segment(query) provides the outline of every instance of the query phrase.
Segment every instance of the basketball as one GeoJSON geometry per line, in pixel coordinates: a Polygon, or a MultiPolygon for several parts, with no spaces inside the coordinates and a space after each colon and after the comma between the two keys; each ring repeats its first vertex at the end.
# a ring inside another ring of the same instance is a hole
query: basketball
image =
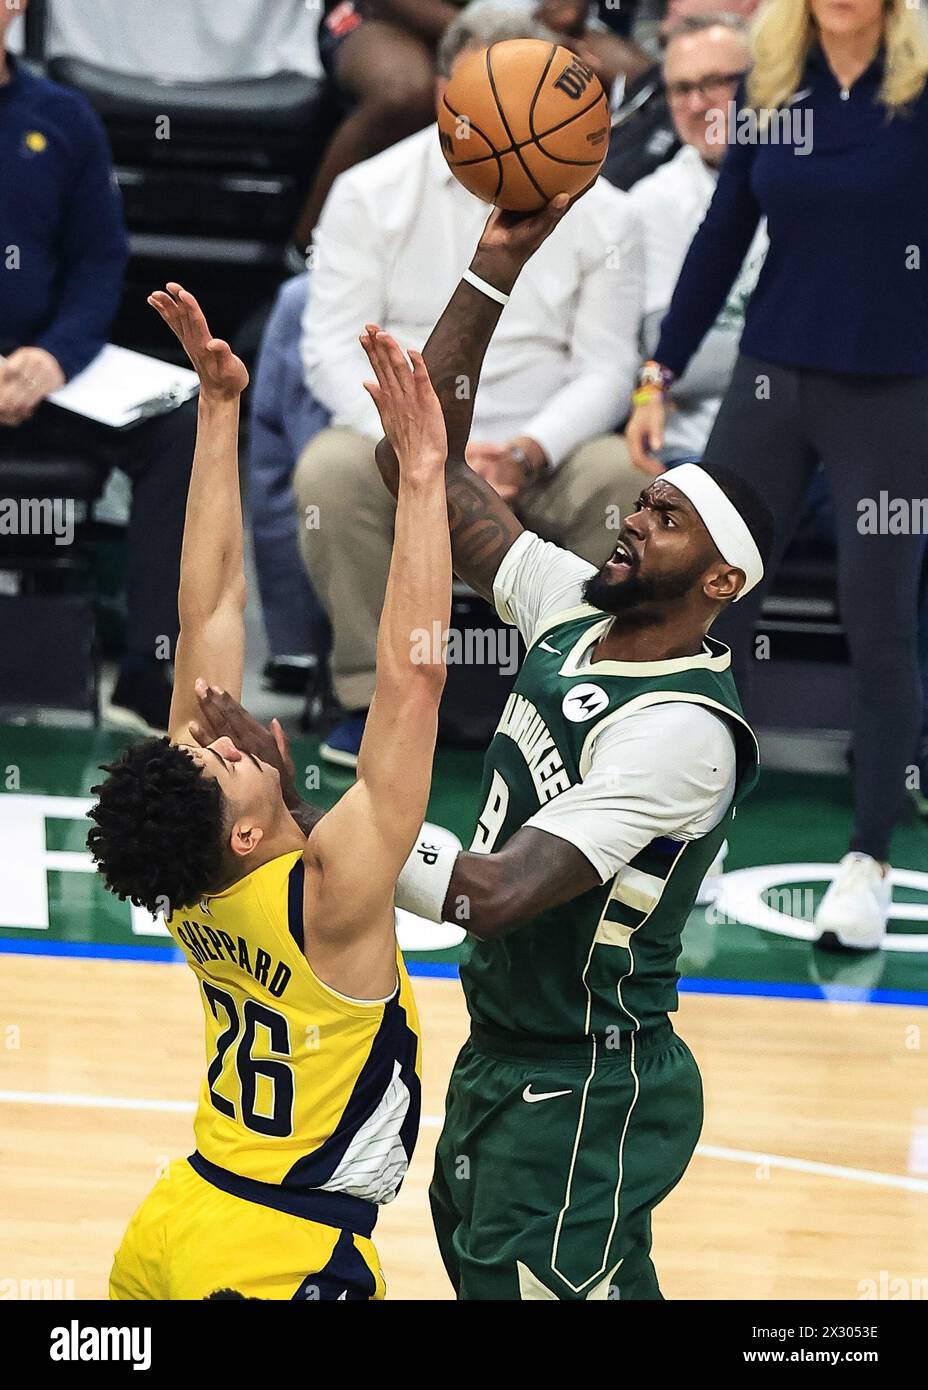
{"type": "MultiPolygon", "coordinates": [[[[94,0],[0,0],[0,253],[0,358],[0,1302],[24,1302],[12,1331],[25,1364],[96,1362],[181,1371],[197,1344],[211,1380],[292,1371],[307,1302],[619,1302],[657,1354],[698,1340],[716,1363],[883,1363],[924,1355],[928,1269],[928,289],[912,275],[928,242],[928,133],[928,0],[159,0],[94,0]],[[194,1328],[206,1300],[249,1303],[234,1324],[194,1328]]],[[[470,1335],[464,1321],[427,1358],[441,1377],[470,1335]]],[[[342,1344],[324,1312],[312,1316],[319,1346],[342,1344]]]]}
{"type": "Polygon", "coordinates": [[[458,63],[441,102],[438,117],[440,145],[453,174],[473,195],[502,209],[521,212],[537,211],[562,191],[574,196],[596,176],[608,150],[609,116],[605,93],[596,75],[565,47],[537,39],[514,39],[465,55],[458,63]]]}

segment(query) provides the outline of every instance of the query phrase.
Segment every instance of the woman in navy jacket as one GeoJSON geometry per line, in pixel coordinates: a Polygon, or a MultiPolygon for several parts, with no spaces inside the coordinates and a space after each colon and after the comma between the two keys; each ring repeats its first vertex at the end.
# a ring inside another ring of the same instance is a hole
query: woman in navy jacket
{"type": "MultiPolygon", "coordinates": [[[[735,468],[765,495],[779,526],[773,573],[797,523],[812,471],[821,462],[833,500],[837,530],[839,603],[852,655],[855,819],[848,853],[815,918],[823,942],[870,950],[882,944],[891,897],[888,860],[890,836],[903,804],[922,719],[915,613],[923,543],[918,502],[928,493],[928,39],[920,12],[897,0],[769,0],[754,27],[752,71],[737,98],[716,192],[681,271],[653,361],[645,365],[627,435],[633,458],[646,473],[662,471],[652,452],[662,444],[666,396],[720,311],[762,216],[767,218],[770,248],[746,315],[739,359],[706,449],[705,462],[735,468]]],[[[752,638],[763,595],[762,586],[720,618],[718,634],[731,643],[742,681],[752,658],[752,638]]]]}

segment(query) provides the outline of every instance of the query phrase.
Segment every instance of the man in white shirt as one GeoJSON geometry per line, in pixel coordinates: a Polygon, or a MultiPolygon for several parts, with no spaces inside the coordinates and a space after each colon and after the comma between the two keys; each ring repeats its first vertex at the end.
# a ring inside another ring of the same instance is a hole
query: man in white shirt
{"type": "MultiPolygon", "coordinates": [[[[394,502],[377,484],[372,451],[381,431],[377,414],[361,383],[370,372],[358,341],[358,324],[375,319],[405,345],[421,348],[466,265],[489,209],[457,183],[444,163],[434,125],[339,177],[330,194],[309,255],[312,275],[302,346],[307,386],[332,413],[332,425],[309,444],[294,475],[302,550],[309,577],[329,613],[334,632],[333,675],[336,696],[352,717],[329,737],[322,754],[350,766],[373,689],[376,635],[390,555],[394,502]]],[[[643,254],[627,196],[599,180],[528,265],[501,319],[481,374],[468,461],[534,529],[599,565],[614,545],[615,517],[623,515],[640,486],[622,438],[613,432],[626,415],[638,357],[637,334],[642,305],[643,254]]],[[[451,24],[439,53],[439,99],[455,59],[466,49],[538,31],[524,11],[489,8],[451,24]]],[[[478,383],[461,380],[460,391],[474,394],[478,383]]]]}
{"type": "MultiPolygon", "coordinates": [[[[682,146],[674,158],[634,185],[629,195],[641,228],[645,254],[645,300],[640,343],[645,359],[652,356],[685,256],[715,192],[719,166],[726,149],[728,105],[751,61],[745,23],[736,16],[720,13],[678,17],[667,41],[663,63],[663,75],[672,119],[682,146]]],[[[683,375],[673,385],[673,410],[668,413],[664,444],[658,455],[666,467],[684,457],[701,456],[733,370],[743,323],[745,305],[755,285],[766,251],[767,239],[764,223],[760,224],[741,271],[717,321],[683,375]]]]}
{"type": "MultiPolygon", "coordinates": [[[[268,77],[284,71],[316,76],[322,72],[316,35],[321,7],[301,0],[236,0],[231,4],[218,4],[209,0],[94,0],[50,0],[46,50],[48,58],[69,57],[117,71],[172,81],[211,81],[268,77]]],[[[13,37],[12,49],[19,52],[22,30],[13,37]]]]}

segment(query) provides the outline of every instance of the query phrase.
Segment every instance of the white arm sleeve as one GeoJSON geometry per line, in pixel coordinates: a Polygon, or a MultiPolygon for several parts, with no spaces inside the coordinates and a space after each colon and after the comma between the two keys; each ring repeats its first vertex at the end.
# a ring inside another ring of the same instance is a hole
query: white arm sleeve
{"type": "Polygon", "coordinates": [[[494,600],[498,614],[503,621],[517,627],[526,645],[530,645],[535,630],[544,619],[559,612],[574,608],[582,603],[581,589],[586,579],[596,573],[593,566],[576,555],[550,542],[544,541],[533,532],[525,531],[516,540],[502,560],[494,581],[494,600]]]}
{"type": "Polygon", "coordinates": [[[585,855],[605,883],[654,838],[664,836],[685,841],[705,834],[721,821],[735,792],[736,766],[734,738],[724,721],[700,705],[677,702],[651,706],[607,725],[594,743],[591,767],[581,782],[559,794],[525,823],[568,841],[585,855]]]}

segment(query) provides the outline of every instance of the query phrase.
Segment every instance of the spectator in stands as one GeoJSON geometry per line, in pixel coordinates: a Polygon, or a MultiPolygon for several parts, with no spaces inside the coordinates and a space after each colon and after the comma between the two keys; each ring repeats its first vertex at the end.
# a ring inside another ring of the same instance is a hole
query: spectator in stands
{"type": "MultiPolygon", "coordinates": [[[[207,0],[94,0],[49,0],[45,49],[48,58],[69,57],[115,71],[175,82],[197,82],[264,78],[288,71],[318,77],[320,65],[316,44],[319,4],[296,0],[236,0],[229,5],[207,0]]],[[[21,34],[11,34],[11,50],[18,53],[21,34]]]]}
{"type": "Polygon", "coordinates": [[[263,679],[274,691],[302,694],[328,652],[329,635],[327,618],[308,581],[299,546],[293,478],[296,461],[308,441],[329,423],[329,413],[306,390],[299,350],[302,317],[307,303],[307,271],[284,282],[264,329],[250,391],[248,490],[254,561],[269,656],[263,679]]]}
{"type": "MultiPolygon", "coordinates": [[[[754,67],[736,100],[737,112],[713,200],[688,252],[652,362],[646,364],[627,438],[641,468],[655,467],[664,435],[664,399],[715,321],[764,214],[768,218],[769,251],[747,310],[739,358],[706,449],[705,461],[739,470],[766,498],[777,519],[778,542],[769,577],[791,538],[813,470],[821,461],[834,503],[840,608],[852,656],[855,819],[848,852],[815,917],[821,940],[864,951],[882,945],[891,898],[888,857],[891,833],[901,811],[922,717],[916,629],[916,600],[925,539],[912,521],[904,534],[878,520],[873,528],[861,510],[885,497],[922,498],[928,452],[928,319],[922,259],[928,238],[928,40],[923,17],[901,0],[767,0],[753,34],[754,67]]],[[[753,633],[765,585],[719,619],[719,635],[732,643],[743,681],[750,671],[753,633]]]]}
{"type": "MultiPolygon", "coordinates": [[[[457,184],[443,158],[433,126],[338,178],[314,238],[316,255],[304,328],[303,355],[309,390],[332,411],[332,426],[315,437],[299,460],[295,481],[303,554],[312,583],[328,611],[334,634],[333,675],[336,696],[351,715],[328,739],[324,755],[349,765],[356,754],[373,685],[376,634],[389,562],[394,502],[377,481],[373,452],[381,427],[361,383],[369,373],[358,340],[359,325],[375,320],[407,346],[422,348],[469,259],[489,209],[457,184]]],[[[514,504],[532,528],[599,564],[613,545],[608,508],[629,505],[640,484],[621,436],[612,433],[624,418],[637,362],[643,274],[641,247],[627,197],[600,180],[574,207],[520,277],[487,354],[476,403],[469,463],[514,504]]],[[[524,12],[498,5],[468,8],[449,29],[440,48],[438,98],[460,54],[506,38],[548,34],[524,12]]]]}
{"type": "Polygon", "coordinates": [[[617,104],[621,102],[624,84],[639,77],[653,66],[653,58],[639,46],[632,34],[633,16],[641,6],[634,1],[619,7],[607,4],[605,0],[539,0],[535,13],[537,18],[555,32],[559,40],[574,51],[597,75],[606,91],[617,104]]]}
{"type": "MultiPolygon", "coordinates": [[[[641,228],[645,259],[645,304],[640,340],[645,360],[654,354],[659,332],[688,249],[714,194],[726,142],[708,137],[719,128],[727,132],[727,106],[751,63],[746,26],[738,16],[725,14],[705,14],[679,18],[667,39],[663,57],[663,82],[680,147],[673,159],[635,184],[629,195],[641,228]]],[[[735,365],[746,303],[755,284],[766,248],[766,232],[760,225],[737,280],[717,320],[674,388],[674,409],[669,413],[659,463],[649,464],[656,472],[682,458],[701,456],[735,365]]]]}
{"type": "MultiPolygon", "coordinates": [[[[602,172],[604,177],[621,189],[627,190],[673,157],[679,148],[677,123],[667,101],[661,61],[652,57],[645,66],[637,71],[629,70],[624,80],[620,79],[613,88],[614,113],[610,149],[602,172]]],[[[662,49],[678,22],[684,19],[723,11],[727,16],[746,18],[757,8],[759,0],[670,0],[659,27],[657,42],[662,49]]],[[[601,78],[608,81],[610,73],[599,67],[601,78]]],[[[588,60],[595,64],[595,55],[588,60]]]]}
{"type": "Polygon", "coordinates": [[[112,467],[120,467],[134,482],[128,561],[129,646],[108,711],[117,722],[139,729],[166,728],[171,688],[167,662],[156,655],[166,639],[172,652],[178,627],[176,599],[184,512],[195,431],[195,406],[188,406],[118,433],[48,403],[46,398],[89,364],[104,345],[119,302],[128,247],[105,133],[96,114],[81,95],[30,73],[5,51],[5,33],[16,12],[0,6],[0,344],[0,458],[79,454],[99,468],[101,489],[112,467]]]}
{"type": "Polygon", "coordinates": [[[459,12],[461,0],[323,0],[324,11],[319,27],[319,55],[346,114],[327,147],[293,236],[300,250],[307,246],[334,180],[341,173],[433,122],[436,49],[444,32],[459,12]]]}

